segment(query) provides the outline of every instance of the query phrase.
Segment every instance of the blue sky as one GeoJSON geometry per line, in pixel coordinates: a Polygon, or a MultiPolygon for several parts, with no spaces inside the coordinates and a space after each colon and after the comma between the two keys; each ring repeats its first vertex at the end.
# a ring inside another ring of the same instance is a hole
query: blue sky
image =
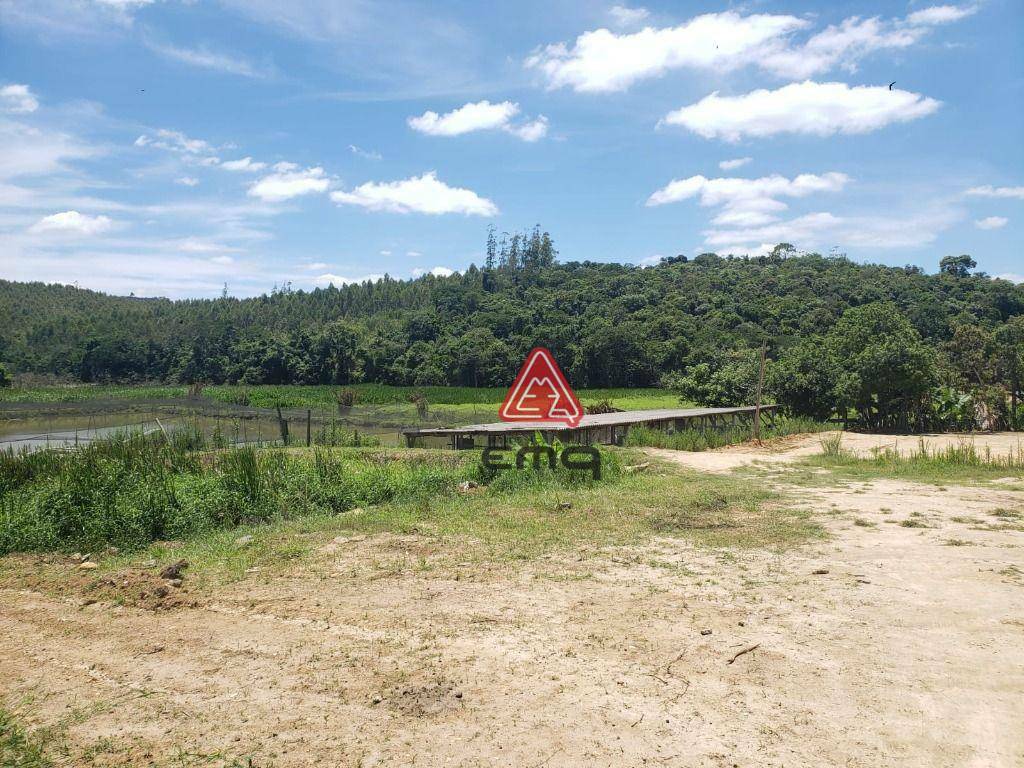
{"type": "Polygon", "coordinates": [[[551,232],[563,259],[653,263],[659,256],[713,251],[755,254],[782,240],[806,250],[842,252],[857,260],[935,268],[943,254],[970,253],[989,274],[1024,280],[1024,3],[1014,0],[953,4],[878,2],[621,3],[560,0],[507,3],[333,0],[0,0],[0,278],[69,283],[116,293],[177,296],[254,295],[287,282],[300,289],[387,274],[400,278],[480,264],[487,227],[513,232],[539,223],[551,232]]]}

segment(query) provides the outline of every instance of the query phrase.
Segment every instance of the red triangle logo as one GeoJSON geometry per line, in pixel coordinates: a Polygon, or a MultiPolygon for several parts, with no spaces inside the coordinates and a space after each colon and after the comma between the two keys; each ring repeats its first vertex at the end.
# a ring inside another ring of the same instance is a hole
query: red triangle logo
{"type": "Polygon", "coordinates": [[[583,415],[583,409],[550,352],[546,348],[537,347],[531,351],[507,394],[498,414],[503,421],[514,422],[518,421],[564,423],[571,427],[577,426],[583,415]]]}

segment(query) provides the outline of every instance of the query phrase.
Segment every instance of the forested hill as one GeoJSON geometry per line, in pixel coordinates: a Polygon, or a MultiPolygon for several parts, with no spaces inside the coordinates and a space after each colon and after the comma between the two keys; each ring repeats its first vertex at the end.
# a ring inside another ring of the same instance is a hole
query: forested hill
{"type": "Polygon", "coordinates": [[[1024,314],[1024,287],[970,273],[968,257],[947,260],[941,273],[931,276],[914,267],[893,268],[816,255],[787,256],[777,255],[755,259],[702,255],[690,260],[678,257],[649,268],[604,263],[515,263],[443,277],[428,276],[409,281],[390,280],[310,291],[279,290],[253,299],[176,300],[115,297],[65,286],[0,282],[0,358],[12,371],[51,374],[88,381],[159,380],[261,383],[344,383],[360,381],[401,384],[507,385],[530,347],[549,346],[576,386],[650,386],[668,372],[684,372],[703,362],[713,370],[727,363],[735,350],[759,348],[766,339],[773,359],[800,340],[825,336],[849,308],[890,301],[931,349],[948,351],[960,327],[989,339],[1014,316],[1024,314]]]}

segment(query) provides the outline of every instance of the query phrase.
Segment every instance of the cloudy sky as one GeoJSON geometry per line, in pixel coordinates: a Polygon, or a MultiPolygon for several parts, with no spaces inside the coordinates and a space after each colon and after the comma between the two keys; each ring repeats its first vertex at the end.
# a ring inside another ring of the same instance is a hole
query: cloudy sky
{"type": "Polygon", "coordinates": [[[983,0],[956,5],[894,2],[648,2],[641,6],[582,0],[424,3],[370,0],[0,0],[0,278],[70,283],[111,292],[174,296],[253,295],[287,282],[300,289],[387,274],[405,278],[431,271],[443,274],[480,261],[488,225],[507,232],[540,223],[551,231],[564,259],[652,263],[661,255],[759,252],[777,242],[889,264],[918,264],[932,272],[943,254],[970,252],[990,275],[1024,276],[1024,2],[983,0]]]}

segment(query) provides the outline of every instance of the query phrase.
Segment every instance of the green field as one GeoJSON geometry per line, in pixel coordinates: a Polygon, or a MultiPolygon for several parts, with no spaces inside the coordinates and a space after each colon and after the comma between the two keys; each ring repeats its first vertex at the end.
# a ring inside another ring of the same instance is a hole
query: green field
{"type": "MultiPolygon", "coordinates": [[[[212,401],[272,409],[277,406],[322,409],[335,407],[337,394],[345,388],[356,392],[356,406],[410,405],[412,396],[419,394],[424,396],[429,404],[470,413],[492,407],[496,410],[507,391],[501,388],[441,387],[411,387],[370,384],[359,384],[348,387],[329,385],[260,385],[256,386],[234,385],[207,386],[202,395],[212,401]]],[[[152,400],[186,398],[187,386],[161,385],[109,385],[67,384],[0,389],[0,403],[59,403],[98,400],[152,400]]],[[[678,396],[663,389],[582,389],[575,392],[584,406],[608,399],[615,407],[625,410],[675,407],[681,405],[678,396]]]]}

